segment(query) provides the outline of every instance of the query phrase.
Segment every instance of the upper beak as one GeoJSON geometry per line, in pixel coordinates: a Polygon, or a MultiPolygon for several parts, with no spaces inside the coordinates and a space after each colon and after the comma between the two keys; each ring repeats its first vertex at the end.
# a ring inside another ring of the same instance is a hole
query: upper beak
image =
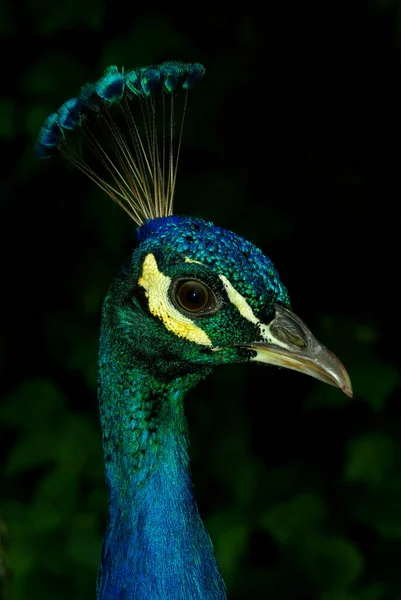
{"type": "Polygon", "coordinates": [[[261,325],[262,335],[265,341],[246,344],[246,347],[256,351],[256,356],[253,360],[281,366],[307,374],[331,385],[338,387],[348,396],[352,398],[352,385],[348,374],[340,360],[316,339],[301,319],[289,310],[280,305],[276,305],[276,316],[269,325],[261,325]]]}

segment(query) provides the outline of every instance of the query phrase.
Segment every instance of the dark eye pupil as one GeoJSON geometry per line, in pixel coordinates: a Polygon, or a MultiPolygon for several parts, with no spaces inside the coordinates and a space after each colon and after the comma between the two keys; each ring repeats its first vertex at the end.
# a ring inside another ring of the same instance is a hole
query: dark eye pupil
{"type": "Polygon", "coordinates": [[[202,293],[200,290],[193,287],[193,288],[187,290],[185,297],[185,301],[195,306],[199,305],[202,301],[202,293]]]}
{"type": "Polygon", "coordinates": [[[197,312],[205,308],[209,299],[209,291],[205,285],[196,281],[188,281],[181,283],[177,290],[177,301],[181,307],[188,311],[197,312]]]}

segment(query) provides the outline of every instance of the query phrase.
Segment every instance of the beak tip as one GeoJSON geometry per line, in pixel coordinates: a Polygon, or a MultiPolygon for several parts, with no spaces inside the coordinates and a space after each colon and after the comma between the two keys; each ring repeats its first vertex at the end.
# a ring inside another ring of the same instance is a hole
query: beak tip
{"type": "Polygon", "coordinates": [[[351,386],[343,385],[341,388],[341,389],[349,398],[353,398],[353,392],[351,386]]]}

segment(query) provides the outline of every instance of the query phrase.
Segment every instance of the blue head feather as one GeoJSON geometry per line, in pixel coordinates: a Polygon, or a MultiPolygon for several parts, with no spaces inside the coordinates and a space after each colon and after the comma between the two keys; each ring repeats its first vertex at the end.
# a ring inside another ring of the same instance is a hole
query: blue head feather
{"type": "Polygon", "coordinates": [[[185,63],[177,61],[166,61],[160,65],[144,67],[126,71],[115,66],[109,66],[105,71],[103,76],[95,82],[83,85],[77,98],[72,98],[66,101],[56,112],[47,118],[38,137],[35,147],[35,155],[40,158],[53,156],[55,150],[60,149],[64,139],[64,131],[71,131],[83,123],[84,118],[100,114],[103,106],[107,107],[111,104],[118,103],[125,97],[131,99],[135,96],[146,99],[162,91],[171,94],[179,89],[190,90],[201,80],[205,72],[204,67],[198,63],[185,63]]]}
{"type": "Polygon", "coordinates": [[[59,126],[63,129],[72,131],[76,126],[81,124],[81,115],[83,108],[83,104],[81,100],[77,98],[71,98],[64,103],[60,108],[57,113],[59,126]]]}
{"type": "Polygon", "coordinates": [[[106,69],[104,76],[94,85],[98,96],[107,102],[112,103],[118,101],[123,97],[125,85],[125,80],[123,72],[120,72],[116,66],[111,66],[106,69]]]}
{"type": "Polygon", "coordinates": [[[195,63],[191,64],[188,64],[187,67],[186,77],[182,85],[183,89],[192,89],[203,77],[205,73],[205,69],[203,65],[199,63],[195,63]]]}
{"type": "Polygon", "coordinates": [[[127,72],[125,77],[126,83],[126,87],[133,96],[137,96],[141,97],[145,94],[142,85],[142,68],[138,68],[127,72]]]}
{"type": "Polygon", "coordinates": [[[145,96],[149,96],[152,94],[157,93],[160,89],[160,84],[161,72],[159,67],[149,67],[142,70],[140,79],[143,92],[145,96]]]}
{"type": "MultiPolygon", "coordinates": [[[[170,260],[174,254],[178,253],[194,260],[200,261],[218,273],[224,274],[241,295],[245,297],[256,314],[262,309],[273,311],[274,303],[280,303],[289,307],[289,298],[287,290],[281,282],[278,273],[270,259],[259,249],[246,239],[230,231],[219,227],[210,222],[191,217],[172,216],[165,218],[159,218],[148,221],[137,230],[137,238],[143,248],[150,252],[160,247],[163,251],[163,262],[170,260]]],[[[266,313],[262,317],[266,319],[266,313]]]]}
{"type": "Polygon", "coordinates": [[[64,139],[64,133],[60,126],[57,112],[49,115],[40,131],[35,147],[35,151],[38,158],[46,158],[51,157],[55,150],[57,150],[61,145],[64,139]]]}
{"type": "Polygon", "coordinates": [[[186,66],[182,63],[174,61],[166,61],[160,65],[161,76],[164,83],[164,87],[166,91],[170,93],[176,90],[180,83],[182,84],[183,79],[186,73],[186,66]]]}
{"type": "Polygon", "coordinates": [[[85,83],[81,88],[79,95],[79,100],[82,105],[81,113],[86,116],[91,113],[99,113],[102,102],[102,98],[98,95],[97,90],[97,83],[85,83]]]}

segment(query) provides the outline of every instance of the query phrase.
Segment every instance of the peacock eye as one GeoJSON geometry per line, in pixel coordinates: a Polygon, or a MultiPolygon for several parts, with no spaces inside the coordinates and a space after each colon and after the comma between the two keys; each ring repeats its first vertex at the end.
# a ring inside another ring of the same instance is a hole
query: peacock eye
{"type": "Polygon", "coordinates": [[[202,282],[198,280],[183,280],[178,281],[173,293],[173,298],[178,307],[190,313],[200,313],[215,307],[214,306],[214,296],[210,289],[202,282]]]}

